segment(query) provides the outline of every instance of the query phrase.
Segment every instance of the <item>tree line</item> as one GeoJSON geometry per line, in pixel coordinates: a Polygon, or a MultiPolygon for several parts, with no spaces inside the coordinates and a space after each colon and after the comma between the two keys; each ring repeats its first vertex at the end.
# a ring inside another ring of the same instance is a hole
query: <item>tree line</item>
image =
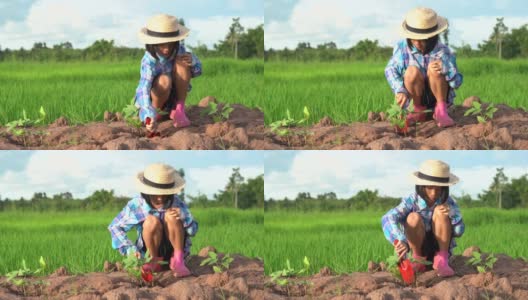
{"type": "MultiPolygon", "coordinates": [[[[264,206],[265,211],[281,210],[304,211],[302,212],[315,211],[370,210],[385,211],[399,204],[402,198],[387,196],[380,196],[378,190],[373,190],[365,189],[348,198],[341,199],[333,192],[324,193],[313,197],[310,193],[301,192],[293,199],[266,199],[264,206]]],[[[488,188],[474,198],[467,194],[457,196],[453,194],[453,197],[461,207],[492,207],[505,209],[520,208],[528,208],[528,174],[510,180],[504,173],[502,168],[498,168],[497,172],[488,188]]]]}
{"type": "MultiPolygon", "coordinates": [[[[118,61],[134,59],[141,59],[145,51],[145,48],[133,48],[116,46],[114,40],[110,40],[100,39],[84,49],[80,49],[74,48],[73,44],[68,41],[50,46],[43,42],[35,42],[30,50],[22,48],[18,49],[3,49],[0,43],[0,62],[5,61],[36,61],[40,62],[55,61],[61,62],[68,61],[90,61],[99,60],[118,61]]],[[[245,29],[240,23],[239,18],[234,18],[233,23],[230,27],[224,39],[219,41],[210,49],[204,44],[192,45],[186,45],[187,48],[201,58],[218,57],[232,57],[236,59],[264,58],[264,33],[263,24],[256,27],[245,29]]],[[[180,23],[185,23],[181,19],[180,23]]]]}
{"type": "MultiPolygon", "coordinates": [[[[50,196],[43,192],[38,192],[28,199],[21,198],[17,199],[3,198],[0,195],[0,211],[64,211],[87,210],[91,211],[110,210],[114,211],[122,209],[131,198],[122,196],[115,195],[114,190],[108,190],[102,189],[94,192],[86,198],[80,199],[76,198],[69,192],[65,192],[50,196]]],[[[225,188],[215,193],[211,199],[202,194],[194,196],[183,193],[179,196],[186,201],[190,207],[228,207],[241,209],[258,208],[263,208],[264,204],[264,184],[263,175],[252,178],[245,179],[240,173],[239,168],[235,168],[232,173],[227,182],[225,188]]],[[[181,169],[180,174],[184,175],[181,169]]]]}
{"type": "MultiPolygon", "coordinates": [[[[334,42],[329,42],[314,46],[307,42],[301,42],[293,49],[283,48],[285,49],[267,49],[264,54],[265,61],[319,61],[323,62],[332,61],[354,61],[371,60],[375,61],[388,60],[392,54],[392,47],[380,46],[378,40],[365,39],[358,42],[353,46],[349,48],[338,48],[334,42]]],[[[440,35],[440,40],[445,44],[451,47],[456,53],[458,57],[497,57],[501,59],[528,58],[528,23],[518,28],[509,29],[504,23],[504,18],[497,18],[497,22],[491,32],[488,39],[478,44],[475,50],[468,44],[463,43],[462,45],[456,46],[449,44],[449,31],[446,31],[440,35]]]]}

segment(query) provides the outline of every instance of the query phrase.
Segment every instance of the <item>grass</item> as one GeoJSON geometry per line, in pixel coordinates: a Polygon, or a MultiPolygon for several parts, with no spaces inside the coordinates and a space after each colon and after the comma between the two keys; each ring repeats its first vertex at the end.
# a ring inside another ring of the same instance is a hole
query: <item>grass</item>
{"type": "MultiPolygon", "coordinates": [[[[140,58],[136,61],[108,62],[35,63],[19,62],[0,63],[0,124],[20,118],[24,108],[31,120],[37,118],[39,108],[43,106],[47,114],[46,123],[50,123],[61,116],[65,116],[74,123],[84,123],[103,120],[104,111],[120,111],[134,97],[139,78],[140,58]]],[[[188,97],[188,103],[196,104],[204,97],[210,95],[216,97],[220,102],[241,103],[249,107],[261,107],[264,102],[263,90],[263,60],[238,61],[225,58],[203,59],[203,74],[192,80],[193,88],[188,97]]]]}
{"type": "MultiPolygon", "coordinates": [[[[288,258],[294,269],[302,269],[302,259],[307,255],[312,265],[311,273],[316,273],[324,266],[328,266],[338,273],[358,271],[367,271],[367,265],[369,261],[383,261],[392,254],[393,248],[384,237],[381,227],[381,217],[385,212],[368,212],[299,213],[293,212],[265,212],[265,235],[262,246],[264,254],[265,270],[267,274],[283,268],[288,258]]],[[[500,211],[496,209],[461,209],[466,225],[466,232],[462,237],[457,239],[458,245],[455,249],[455,254],[461,254],[464,249],[472,245],[477,245],[485,252],[504,253],[514,257],[528,257],[528,249],[525,242],[528,238],[526,228],[528,221],[528,210],[500,211]]]]}
{"type": "MultiPolygon", "coordinates": [[[[265,62],[265,95],[268,100],[264,106],[266,124],[284,118],[287,108],[291,112],[294,119],[302,118],[303,107],[308,105],[311,115],[309,123],[315,123],[323,117],[328,116],[338,123],[347,123],[358,121],[365,122],[369,111],[385,111],[394,100],[394,96],[384,76],[384,69],[387,62],[333,62],[329,63],[317,62],[310,63],[294,62],[265,62]]],[[[478,95],[484,102],[504,103],[516,108],[521,107],[528,111],[528,61],[522,60],[501,61],[489,58],[465,58],[457,61],[460,70],[464,77],[464,83],[457,91],[456,104],[461,104],[464,99],[472,95],[478,95]]]]}
{"type": "MultiPolygon", "coordinates": [[[[0,241],[0,248],[3,252],[0,256],[0,275],[20,268],[21,260],[25,259],[30,269],[38,268],[38,259],[43,256],[48,265],[48,273],[52,272],[61,266],[66,266],[71,272],[78,273],[102,271],[104,260],[115,261],[124,259],[116,250],[112,249],[110,236],[107,227],[118,212],[47,212],[43,213],[25,212],[0,212],[0,227],[2,227],[2,237],[0,241]]],[[[263,214],[261,210],[239,211],[228,209],[210,208],[212,209],[190,209],[200,226],[197,234],[192,240],[193,244],[191,251],[194,255],[204,246],[211,245],[217,248],[220,252],[231,253],[239,253],[251,257],[262,257],[259,241],[263,233],[263,214]]],[[[135,241],[135,229],[129,236],[135,241]]]]}

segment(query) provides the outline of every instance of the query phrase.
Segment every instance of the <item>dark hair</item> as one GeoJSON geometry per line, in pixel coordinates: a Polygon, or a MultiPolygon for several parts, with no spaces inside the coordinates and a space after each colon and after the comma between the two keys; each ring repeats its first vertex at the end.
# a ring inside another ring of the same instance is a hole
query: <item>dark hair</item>
{"type": "MultiPolygon", "coordinates": [[[[426,44],[425,50],[423,54],[427,54],[429,53],[435,48],[439,41],[439,36],[438,34],[425,40],[426,44]]],[[[410,49],[411,47],[411,50],[413,46],[411,40],[412,39],[407,38],[407,43],[410,49]]]]}
{"type": "MultiPolygon", "coordinates": [[[[449,196],[449,186],[445,186],[441,187],[440,197],[441,201],[442,204],[446,202],[449,196]]],[[[416,185],[415,189],[417,194],[422,198],[426,200],[427,198],[425,191],[425,185],[416,185]]]]}
{"type": "MultiPolygon", "coordinates": [[[[147,52],[148,52],[157,60],[159,60],[159,58],[156,52],[155,48],[156,44],[146,44],[145,47],[147,52]]],[[[173,47],[173,51],[169,57],[170,57],[176,54],[179,49],[180,45],[180,41],[175,41],[177,42],[168,43],[173,47]]]]}
{"type": "MultiPolygon", "coordinates": [[[[163,202],[164,202],[163,208],[166,209],[172,206],[174,198],[174,194],[170,194],[172,195],[164,195],[165,198],[163,202]]],[[[156,195],[152,195],[141,193],[142,198],[146,200],[147,204],[151,207],[153,207],[151,200],[151,196],[152,197],[156,195]]]]}

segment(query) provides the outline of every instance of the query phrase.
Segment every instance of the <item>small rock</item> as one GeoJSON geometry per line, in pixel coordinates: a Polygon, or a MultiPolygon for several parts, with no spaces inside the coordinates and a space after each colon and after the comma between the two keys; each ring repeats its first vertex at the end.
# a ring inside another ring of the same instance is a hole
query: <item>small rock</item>
{"type": "Polygon", "coordinates": [[[471,96],[467,98],[464,101],[462,106],[468,108],[472,107],[473,102],[476,102],[481,103],[481,99],[477,96],[471,96]]]}
{"type": "Polygon", "coordinates": [[[217,253],[217,249],[215,247],[211,246],[206,246],[199,251],[198,256],[201,257],[208,257],[208,253],[211,252],[217,253]]]}
{"type": "Polygon", "coordinates": [[[368,264],[368,271],[371,272],[376,272],[380,270],[380,265],[378,263],[371,261],[369,261],[368,264]]]}
{"type": "Polygon", "coordinates": [[[380,120],[381,119],[379,113],[375,112],[369,112],[368,115],[368,122],[376,122],[380,120]]]}
{"type": "Polygon", "coordinates": [[[386,121],[387,119],[386,113],[385,112],[381,112],[379,113],[380,121],[386,121]]]}
{"type": "Polygon", "coordinates": [[[117,271],[122,271],[124,270],[123,266],[121,262],[116,262],[115,265],[117,271]]]}
{"type": "Polygon", "coordinates": [[[124,121],[123,114],[120,112],[116,112],[115,115],[115,117],[117,121],[124,121]]]}
{"type": "Polygon", "coordinates": [[[332,126],[334,125],[334,121],[330,118],[331,117],[325,116],[314,126],[319,127],[332,126]]]}
{"type": "Polygon", "coordinates": [[[201,99],[198,105],[200,107],[204,108],[209,106],[209,103],[213,102],[214,103],[218,103],[218,102],[216,98],[212,96],[206,96],[205,98],[201,99]]]}
{"type": "Polygon", "coordinates": [[[386,263],[384,262],[380,262],[379,265],[381,271],[386,271],[387,269],[386,263]]]}
{"type": "Polygon", "coordinates": [[[67,267],[62,266],[58,268],[52,275],[53,276],[65,276],[69,275],[69,273],[67,269],[65,268],[67,267]]]}
{"type": "Polygon", "coordinates": [[[494,290],[501,291],[510,294],[513,292],[513,288],[511,283],[509,279],[505,277],[501,278],[498,278],[500,279],[493,281],[493,282],[490,286],[491,289],[494,290]]]}
{"type": "Polygon", "coordinates": [[[53,127],[57,127],[68,126],[69,124],[69,123],[68,119],[63,116],[62,116],[57,119],[50,125],[53,127]]]}
{"type": "Polygon", "coordinates": [[[105,261],[104,264],[104,272],[111,272],[115,270],[115,265],[108,261],[105,261]]]}
{"type": "Polygon", "coordinates": [[[226,289],[230,291],[233,291],[238,293],[247,294],[249,293],[249,288],[247,283],[245,279],[241,277],[239,277],[229,281],[224,287],[226,289]]]}
{"type": "Polygon", "coordinates": [[[472,257],[472,253],[476,251],[476,252],[481,253],[481,249],[477,246],[470,246],[470,247],[465,249],[462,255],[465,257],[472,257]]]}
{"type": "Polygon", "coordinates": [[[106,111],[104,113],[104,122],[111,122],[115,120],[115,116],[112,112],[106,111]]]}
{"type": "Polygon", "coordinates": [[[326,266],[322,268],[321,268],[318,274],[321,276],[331,276],[333,275],[333,271],[328,267],[326,266]]]}

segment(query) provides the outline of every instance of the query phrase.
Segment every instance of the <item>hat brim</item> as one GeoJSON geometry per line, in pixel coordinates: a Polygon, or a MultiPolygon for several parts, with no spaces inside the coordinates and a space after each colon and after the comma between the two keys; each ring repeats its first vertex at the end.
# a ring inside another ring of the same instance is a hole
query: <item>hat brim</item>
{"type": "Polygon", "coordinates": [[[155,37],[147,34],[147,27],[143,27],[138,33],[138,37],[141,42],[145,44],[160,44],[180,41],[188,37],[190,31],[189,29],[185,27],[180,25],[178,29],[180,32],[179,36],[173,37],[155,37]]]}
{"type": "Polygon", "coordinates": [[[409,31],[406,27],[406,21],[403,22],[400,29],[402,35],[407,38],[411,39],[422,40],[427,39],[434,36],[439,34],[444,31],[448,28],[448,22],[445,18],[438,16],[437,19],[438,28],[434,31],[429,33],[417,33],[409,31]]]}
{"type": "Polygon", "coordinates": [[[150,186],[144,183],[143,178],[144,180],[144,173],[140,171],[136,177],[136,183],[138,190],[142,193],[150,195],[168,195],[177,194],[181,192],[185,185],[184,179],[178,176],[176,177],[175,182],[173,187],[169,188],[158,188],[150,186]]]}
{"type": "Polygon", "coordinates": [[[434,181],[426,180],[418,177],[419,170],[415,172],[413,172],[410,176],[412,180],[416,185],[435,186],[450,186],[454,185],[459,182],[459,178],[453,174],[450,173],[449,177],[449,181],[445,183],[442,183],[434,181]]]}

